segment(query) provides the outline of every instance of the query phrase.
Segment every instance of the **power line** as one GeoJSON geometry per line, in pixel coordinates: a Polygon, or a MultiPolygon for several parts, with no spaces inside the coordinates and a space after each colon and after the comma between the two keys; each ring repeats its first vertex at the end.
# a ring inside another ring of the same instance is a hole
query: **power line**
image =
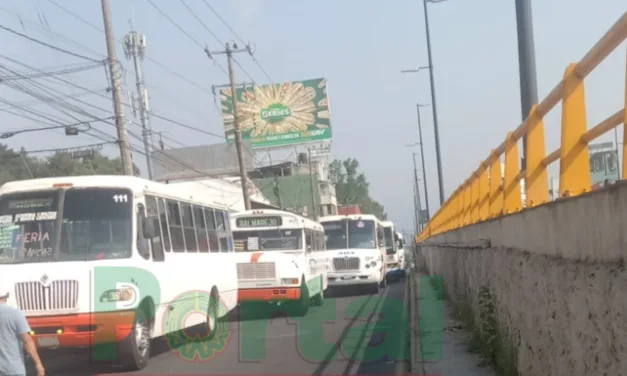
{"type": "Polygon", "coordinates": [[[171,123],[191,130],[207,135],[223,139],[227,138],[223,135],[221,135],[200,129],[201,128],[194,127],[166,117],[157,114],[151,111],[151,115],[162,120],[166,121],[171,123]]]}
{"type": "Polygon", "coordinates": [[[92,64],[92,65],[61,70],[45,72],[41,73],[37,73],[29,75],[9,77],[1,77],[0,82],[5,81],[9,81],[28,78],[36,78],[53,76],[69,74],[82,72],[102,67],[102,63],[98,63],[97,65],[92,64]]]}
{"type": "MultiPolygon", "coordinates": [[[[229,29],[242,44],[248,44],[230,25],[209,3],[207,0],[203,0],[204,3],[221,22],[229,29]]],[[[271,84],[273,81],[265,69],[257,59],[252,55],[253,60],[262,72],[267,79],[268,79],[271,84]]]]}
{"type": "Polygon", "coordinates": [[[27,150],[22,153],[29,154],[41,153],[60,152],[64,152],[68,153],[72,151],[72,150],[93,148],[102,147],[102,146],[116,143],[116,141],[112,141],[108,142],[104,142],[74,147],[68,148],[59,148],[47,149],[31,150],[27,150]]]}
{"type": "MultiPolygon", "coordinates": [[[[184,123],[155,113],[151,111],[151,115],[155,117],[173,124],[208,135],[219,138],[224,139],[224,136],[197,128],[184,123]]],[[[67,80],[57,77],[50,77],[52,78],[70,85],[83,90],[89,91],[107,100],[111,99],[105,95],[79,85],[67,80]]],[[[27,64],[20,62],[16,60],[0,54],[0,58],[3,58],[12,62],[23,66],[27,68],[32,70],[39,71],[38,69],[32,67],[27,64]]],[[[73,100],[102,111],[109,112],[109,111],[102,108],[80,100],[76,98],[72,98],[73,100]]],[[[132,107],[128,104],[124,104],[126,107],[132,107]]]]}
{"type": "Polygon", "coordinates": [[[147,0],[150,5],[165,18],[182,33],[187,36],[190,40],[202,49],[205,47],[186,31],[175,21],[168,15],[164,12],[156,5],[154,4],[152,0],[147,0]]]}
{"type": "MultiPolygon", "coordinates": [[[[163,157],[168,159],[186,169],[195,173],[204,174],[204,172],[196,169],[173,157],[169,155],[162,153],[157,153],[157,158],[162,164],[164,160],[158,157],[163,157]]],[[[90,117],[95,118],[95,115],[91,114],[84,110],[79,108],[73,108],[74,111],[90,117]]],[[[146,156],[147,154],[138,149],[136,146],[131,144],[131,149],[135,152],[141,155],[146,156]]],[[[33,92],[28,89],[24,89],[23,87],[20,87],[21,90],[26,90],[27,93],[32,96],[39,96],[39,94],[33,92]]],[[[137,140],[142,141],[142,138],[134,133],[129,131],[129,135],[137,140]]],[[[103,140],[101,136],[97,136],[87,133],[91,136],[103,140]]],[[[99,132],[110,138],[115,138],[100,131],[99,132]]],[[[220,189],[205,185],[209,188],[221,191],[220,189]]],[[[110,122],[104,122],[110,125],[115,126],[115,124],[110,122]]],[[[51,118],[50,118],[48,119],[54,122],[58,122],[51,118]]],[[[67,112],[66,115],[71,116],[67,112]]],[[[97,108],[97,106],[92,106],[97,108]]],[[[45,86],[40,84],[38,85],[45,86]]]]}
{"type": "MultiPolygon", "coordinates": [[[[204,50],[207,46],[202,44],[190,34],[173,19],[169,15],[163,11],[151,0],[147,0],[151,6],[165,18],[182,33],[190,39],[194,43],[202,49],[204,50]]],[[[216,63],[216,65],[223,73],[227,74],[226,70],[220,65],[216,63]]],[[[188,8],[192,13],[196,18],[196,16],[190,8],[188,8]]],[[[186,6],[188,5],[182,3],[186,6]]],[[[203,25],[202,21],[200,21],[203,25]]]]}
{"type": "MultiPolygon", "coordinates": [[[[163,70],[175,76],[200,90],[209,93],[211,92],[205,87],[175,71],[170,68],[157,60],[150,57],[146,55],[145,58],[163,70]]],[[[81,16],[77,14],[53,0],[47,0],[51,3],[63,11],[79,21],[104,34],[104,30],[95,25],[81,16]]],[[[117,39],[117,43],[123,46],[123,41],[117,39]]],[[[81,45],[85,48],[89,48],[83,45],[81,45]]],[[[82,44],[74,41],[74,43],[82,44]]]]}
{"type": "Polygon", "coordinates": [[[213,36],[220,45],[223,45],[224,43],[206,24],[189,6],[185,3],[185,0],[179,0],[181,3],[204,28],[205,30],[213,36]]]}
{"type": "Polygon", "coordinates": [[[101,62],[101,60],[94,59],[80,54],[75,53],[59,47],[53,45],[19,32],[5,26],[0,25],[0,29],[2,29],[9,32],[31,41],[60,52],[76,57],[84,59],[89,61],[96,62],[101,62]]]}

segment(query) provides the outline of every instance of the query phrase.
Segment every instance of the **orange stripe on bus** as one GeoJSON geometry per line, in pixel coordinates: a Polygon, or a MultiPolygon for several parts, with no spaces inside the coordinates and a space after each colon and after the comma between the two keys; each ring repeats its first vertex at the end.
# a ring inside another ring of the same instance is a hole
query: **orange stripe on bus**
{"type": "Polygon", "coordinates": [[[262,256],[263,252],[255,252],[257,253],[253,253],[251,256],[250,262],[253,263],[257,263],[260,257],[262,256]]]}

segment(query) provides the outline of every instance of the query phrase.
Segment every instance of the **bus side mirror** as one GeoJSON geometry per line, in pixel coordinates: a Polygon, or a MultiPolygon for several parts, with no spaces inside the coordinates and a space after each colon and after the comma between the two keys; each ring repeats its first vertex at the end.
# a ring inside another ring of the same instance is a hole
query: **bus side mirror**
{"type": "Polygon", "coordinates": [[[157,217],[151,216],[153,217],[144,217],[143,232],[143,234],[144,238],[149,239],[155,238],[157,235],[157,217]]]}

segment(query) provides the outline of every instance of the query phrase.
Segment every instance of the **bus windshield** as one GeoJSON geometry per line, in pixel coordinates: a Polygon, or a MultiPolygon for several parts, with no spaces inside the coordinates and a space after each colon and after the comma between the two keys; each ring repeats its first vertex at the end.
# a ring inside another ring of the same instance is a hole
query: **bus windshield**
{"type": "Polygon", "coordinates": [[[395,252],[395,246],[394,233],[391,227],[385,227],[384,229],[384,233],[386,250],[386,254],[394,254],[395,252]]]}
{"type": "Polygon", "coordinates": [[[330,221],[321,223],[325,230],[326,250],[349,249],[372,249],[376,248],[376,242],[375,223],[371,220],[341,220],[337,221],[330,221]]]}
{"type": "Polygon", "coordinates": [[[266,230],[233,231],[233,235],[235,244],[235,251],[240,252],[269,251],[275,250],[280,251],[298,251],[303,250],[302,239],[303,241],[302,229],[283,229],[279,230],[271,229],[266,230]]]}
{"type": "Polygon", "coordinates": [[[62,191],[52,191],[28,192],[4,195],[0,199],[0,264],[63,261],[97,260],[130,257],[132,253],[132,191],[125,189],[73,188],[66,191],[61,205],[62,191]]]}

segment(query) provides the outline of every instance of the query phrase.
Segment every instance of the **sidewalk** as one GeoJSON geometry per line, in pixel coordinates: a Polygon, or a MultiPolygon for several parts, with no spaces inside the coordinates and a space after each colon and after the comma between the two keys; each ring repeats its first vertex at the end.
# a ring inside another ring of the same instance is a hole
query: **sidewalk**
{"type": "Polygon", "coordinates": [[[458,321],[453,318],[453,310],[449,303],[444,300],[439,300],[428,275],[415,273],[410,273],[408,284],[410,289],[411,335],[411,374],[416,375],[461,376],[497,376],[496,372],[489,366],[481,366],[481,359],[479,355],[469,352],[469,334],[458,321]]]}

